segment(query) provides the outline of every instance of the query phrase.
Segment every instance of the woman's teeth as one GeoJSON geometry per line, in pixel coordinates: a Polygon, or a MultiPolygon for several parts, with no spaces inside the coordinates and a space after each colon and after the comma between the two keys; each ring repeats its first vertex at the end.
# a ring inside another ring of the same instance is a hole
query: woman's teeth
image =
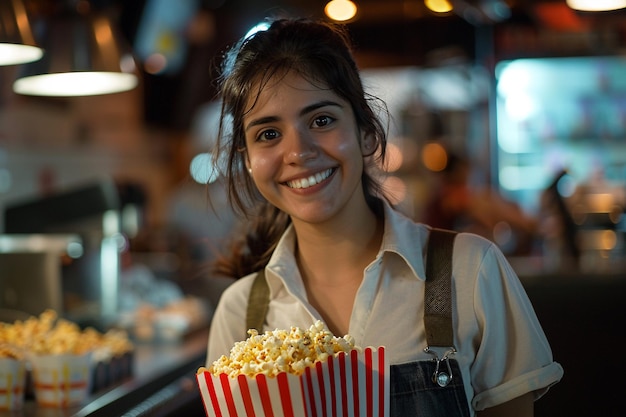
{"type": "Polygon", "coordinates": [[[287,182],[287,185],[291,188],[301,189],[310,187],[315,185],[321,182],[330,176],[332,172],[332,169],[327,169],[327,170],[320,172],[306,178],[299,179],[287,182]]]}

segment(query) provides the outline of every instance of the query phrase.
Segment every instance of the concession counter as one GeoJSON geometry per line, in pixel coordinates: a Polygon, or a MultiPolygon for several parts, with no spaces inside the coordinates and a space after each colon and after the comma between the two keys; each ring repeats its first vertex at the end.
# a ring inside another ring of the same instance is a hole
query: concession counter
{"type": "MultiPolygon", "coordinates": [[[[626,341],[623,298],[626,293],[626,276],[623,269],[614,273],[583,274],[578,272],[549,274],[544,273],[530,274],[524,270],[520,277],[551,345],[555,359],[563,366],[565,373],[562,381],[550,389],[549,393],[535,404],[535,416],[540,417],[563,415],[617,417],[623,415],[622,403],[624,384],[618,379],[626,370],[626,361],[619,351],[626,341]]],[[[197,369],[205,363],[208,329],[204,327],[173,343],[137,343],[134,350],[132,376],[93,393],[80,406],[68,408],[46,408],[38,406],[33,398],[28,399],[21,410],[12,412],[0,411],[0,417],[167,417],[171,416],[206,417],[195,376],[197,369]]]]}
{"type": "Polygon", "coordinates": [[[172,416],[201,417],[206,416],[195,377],[197,369],[204,365],[208,334],[207,328],[194,332],[179,342],[152,344],[136,344],[133,361],[133,376],[94,393],[80,406],[65,408],[38,407],[34,399],[27,399],[22,410],[14,411],[0,411],[0,417],[101,417],[124,416],[128,417],[157,416],[172,416]]]}

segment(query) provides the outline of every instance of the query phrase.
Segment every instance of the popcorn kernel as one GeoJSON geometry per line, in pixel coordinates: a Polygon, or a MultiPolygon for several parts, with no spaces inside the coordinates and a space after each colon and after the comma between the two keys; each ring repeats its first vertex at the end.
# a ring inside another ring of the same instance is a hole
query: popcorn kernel
{"type": "Polygon", "coordinates": [[[262,373],[272,378],[282,372],[286,372],[298,375],[302,374],[306,368],[341,352],[348,352],[357,348],[353,336],[336,337],[328,330],[323,322],[318,320],[307,330],[302,329],[292,326],[289,331],[277,329],[260,334],[254,329],[248,330],[249,337],[244,341],[236,342],[231,349],[229,356],[223,355],[208,368],[201,368],[217,376],[224,373],[233,378],[241,374],[251,376],[262,373]]]}

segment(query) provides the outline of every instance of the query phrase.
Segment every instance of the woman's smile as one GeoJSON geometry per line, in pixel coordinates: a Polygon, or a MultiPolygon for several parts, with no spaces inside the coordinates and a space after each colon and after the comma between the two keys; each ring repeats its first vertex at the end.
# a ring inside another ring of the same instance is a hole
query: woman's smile
{"type": "Polygon", "coordinates": [[[335,169],[328,169],[323,171],[322,171],[304,178],[292,180],[288,181],[285,183],[288,187],[296,189],[305,189],[321,183],[328,178],[334,173],[335,169]]]}

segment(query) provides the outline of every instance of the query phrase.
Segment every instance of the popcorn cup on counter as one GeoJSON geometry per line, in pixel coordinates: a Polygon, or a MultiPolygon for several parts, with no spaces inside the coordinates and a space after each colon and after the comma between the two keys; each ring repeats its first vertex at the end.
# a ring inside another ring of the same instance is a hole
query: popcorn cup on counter
{"type": "Polygon", "coordinates": [[[389,417],[389,368],[385,355],[385,347],[374,348],[368,347],[360,350],[355,349],[347,353],[340,352],[307,368],[299,375],[283,372],[274,377],[260,373],[255,376],[239,375],[235,377],[225,374],[215,375],[207,370],[198,372],[197,379],[207,417],[222,416],[240,416],[313,417],[322,416],[335,417],[389,417]]]}
{"type": "Polygon", "coordinates": [[[26,373],[24,360],[0,357],[0,410],[19,410],[23,407],[25,392],[25,377],[26,373]]]}
{"type": "Polygon", "coordinates": [[[66,354],[33,356],[29,358],[32,365],[35,397],[37,404],[46,407],[68,407],[80,404],[86,399],[90,391],[92,367],[91,351],[82,355],[66,354]]]}

